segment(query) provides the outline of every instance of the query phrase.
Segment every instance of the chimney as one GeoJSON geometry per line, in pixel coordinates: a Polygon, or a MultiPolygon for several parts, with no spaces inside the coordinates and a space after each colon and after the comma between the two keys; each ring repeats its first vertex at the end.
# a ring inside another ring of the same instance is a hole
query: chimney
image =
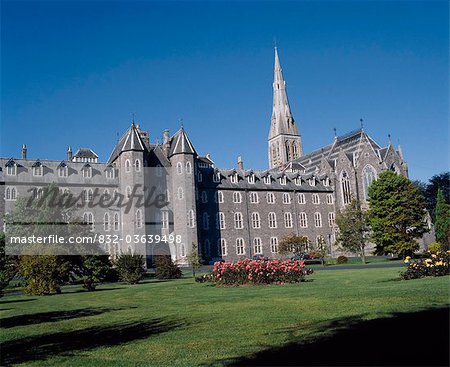
{"type": "Polygon", "coordinates": [[[402,149],[400,144],[399,143],[397,150],[398,153],[401,159],[403,160],[404,158],[403,159],[403,154],[402,149]]]}
{"type": "Polygon", "coordinates": [[[239,170],[244,170],[244,167],[243,162],[241,156],[238,156],[237,165],[239,170]]]}
{"type": "Polygon", "coordinates": [[[72,151],[70,146],[68,146],[67,153],[67,159],[68,161],[72,161],[72,156],[73,158],[72,154],[72,151]]]}
{"type": "Polygon", "coordinates": [[[27,151],[26,144],[23,144],[22,147],[22,159],[27,159],[27,151]]]}
{"type": "Polygon", "coordinates": [[[165,129],[163,132],[163,145],[164,151],[167,156],[169,155],[170,147],[170,133],[168,129],[165,129]]]}

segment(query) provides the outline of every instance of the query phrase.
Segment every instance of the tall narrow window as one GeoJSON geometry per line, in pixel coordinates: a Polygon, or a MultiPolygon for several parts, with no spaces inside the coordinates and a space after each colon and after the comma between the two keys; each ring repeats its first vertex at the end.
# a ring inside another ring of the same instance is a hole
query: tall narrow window
{"type": "Polygon", "coordinates": [[[140,172],[141,170],[141,161],[138,159],[136,159],[135,162],[135,170],[136,172],[140,172]]]}
{"type": "Polygon", "coordinates": [[[320,204],[320,199],[319,194],[315,193],[312,196],[312,200],[313,204],[317,204],[316,205],[320,204]]]}
{"type": "Polygon", "coordinates": [[[352,199],[352,195],[351,191],[350,180],[346,171],[341,172],[341,184],[342,194],[343,204],[346,205],[350,203],[352,199]]]}
{"type": "Polygon", "coordinates": [[[250,203],[255,204],[257,204],[259,201],[258,193],[254,192],[251,192],[250,195],[250,203]]]}
{"type": "Polygon", "coordinates": [[[306,212],[301,212],[299,215],[299,223],[301,228],[306,228],[308,227],[308,223],[307,216],[306,212]]]}
{"type": "Polygon", "coordinates": [[[104,216],[104,231],[109,231],[110,229],[110,218],[109,213],[105,213],[104,216]]]}
{"type": "Polygon", "coordinates": [[[277,228],[277,226],[276,213],[272,212],[271,211],[268,215],[269,228],[277,228]]]}
{"type": "Polygon", "coordinates": [[[217,228],[220,229],[224,229],[226,228],[225,215],[223,212],[219,212],[217,215],[217,228]]]}
{"type": "Polygon", "coordinates": [[[322,221],[321,214],[320,212],[316,212],[315,214],[314,212],[314,221],[315,227],[319,228],[322,227],[322,221]]]}
{"type": "Polygon", "coordinates": [[[68,167],[64,164],[65,165],[60,165],[57,170],[59,178],[60,177],[67,177],[68,175],[68,167]]]}
{"type": "Polygon", "coordinates": [[[234,215],[235,229],[243,229],[243,220],[242,213],[240,212],[236,212],[234,215]]]}
{"type": "Polygon", "coordinates": [[[218,203],[224,203],[224,196],[222,191],[217,191],[215,194],[217,204],[218,203]]]}
{"type": "Polygon", "coordinates": [[[262,245],[261,238],[257,237],[253,239],[254,247],[254,254],[259,255],[263,253],[262,249],[262,245]]]}
{"type": "Polygon", "coordinates": [[[183,167],[181,162],[178,162],[176,166],[177,175],[178,174],[182,174],[183,167]]]}
{"type": "Polygon", "coordinates": [[[366,165],[363,170],[363,182],[365,199],[368,200],[369,196],[368,195],[368,189],[372,182],[376,180],[377,176],[375,169],[370,165],[366,165]]]}
{"type": "Polygon", "coordinates": [[[236,241],[236,254],[239,255],[244,255],[245,253],[245,243],[243,238],[237,238],[236,241]]]}
{"type": "Polygon", "coordinates": [[[125,172],[129,173],[130,171],[131,173],[131,163],[129,159],[128,158],[125,162],[125,172]]]}
{"type": "Polygon", "coordinates": [[[241,203],[242,201],[242,197],[240,192],[233,192],[233,202],[236,203],[241,203]]]}
{"type": "Polygon", "coordinates": [[[195,214],[193,210],[192,209],[188,211],[187,216],[187,223],[188,227],[193,228],[195,228],[195,214]]]}
{"type": "Polygon", "coordinates": [[[192,172],[192,166],[190,162],[188,162],[190,161],[186,162],[186,174],[191,174],[192,172]]]}
{"type": "Polygon", "coordinates": [[[202,217],[203,227],[204,230],[208,230],[209,228],[209,214],[207,213],[203,213],[202,217]]]}
{"type": "Polygon", "coordinates": [[[257,212],[253,212],[251,215],[252,227],[255,229],[259,229],[261,227],[260,214],[257,212]]]}
{"type": "Polygon", "coordinates": [[[267,193],[267,203],[270,204],[275,204],[275,195],[272,193],[267,193]]]}
{"type": "Polygon", "coordinates": [[[126,186],[126,196],[127,198],[131,198],[132,190],[130,186],[126,186]]]}
{"type": "Polygon", "coordinates": [[[291,202],[291,198],[289,194],[290,193],[283,193],[283,203],[286,204],[290,204],[291,202]]]}
{"type": "Polygon", "coordinates": [[[271,237],[270,240],[270,245],[271,253],[278,253],[278,238],[276,237],[271,237]]]}
{"type": "Polygon", "coordinates": [[[222,256],[226,256],[227,254],[227,244],[226,239],[222,238],[220,238],[218,242],[219,252],[220,255],[222,256]]]}
{"type": "Polygon", "coordinates": [[[120,214],[116,213],[114,215],[114,229],[115,231],[119,231],[120,228],[119,215],[120,214]]]}
{"type": "Polygon", "coordinates": [[[301,204],[305,204],[306,202],[305,198],[305,194],[303,193],[299,193],[298,196],[298,203],[301,204]]]}
{"type": "Polygon", "coordinates": [[[292,218],[292,214],[289,212],[285,212],[284,215],[285,228],[291,228],[293,227],[292,218]]]}
{"type": "Polygon", "coordinates": [[[184,192],[182,187],[179,187],[177,191],[177,196],[179,200],[183,200],[184,196],[184,192]]]}
{"type": "Polygon", "coordinates": [[[207,193],[206,191],[202,191],[201,194],[201,199],[202,203],[206,203],[208,202],[208,198],[207,193]]]}
{"type": "Polygon", "coordinates": [[[333,194],[327,194],[327,204],[332,205],[334,201],[333,198],[333,194]]]}
{"type": "Polygon", "coordinates": [[[139,208],[136,212],[135,216],[135,220],[136,228],[142,228],[142,212],[139,208]]]}
{"type": "Polygon", "coordinates": [[[181,243],[180,246],[180,256],[182,257],[186,257],[186,248],[184,243],[181,243]]]}
{"type": "Polygon", "coordinates": [[[39,162],[38,162],[34,164],[32,168],[33,176],[43,176],[43,167],[41,163],[39,162]]]}
{"type": "Polygon", "coordinates": [[[329,212],[328,215],[328,223],[330,228],[333,228],[335,224],[335,213],[333,212],[329,212]]]}

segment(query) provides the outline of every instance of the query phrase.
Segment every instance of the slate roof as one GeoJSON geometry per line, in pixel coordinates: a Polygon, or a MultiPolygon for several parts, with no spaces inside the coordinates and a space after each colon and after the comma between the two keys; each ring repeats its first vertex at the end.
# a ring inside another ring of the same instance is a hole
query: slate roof
{"type": "Polygon", "coordinates": [[[194,147],[183,128],[180,128],[174,135],[171,139],[170,144],[170,151],[169,156],[172,156],[176,154],[196,154],[195,148],[194,147]]]}
{"type": "Polygon", "coordinates": [[[98,157],[98,155],[92,150],[88,148],[79,148],[74,156],[74,158],[90,158],[97,159],[98,157]]]}
{"type": "Polygon", "coordinates": [[[138,129],[133,122],[131,125],[119,140],[109,158],[107,162],[113,162],[119,156],[121,152],[130,151],[147,151],[147,148],[142,139],[139,133],[138,129]]]}

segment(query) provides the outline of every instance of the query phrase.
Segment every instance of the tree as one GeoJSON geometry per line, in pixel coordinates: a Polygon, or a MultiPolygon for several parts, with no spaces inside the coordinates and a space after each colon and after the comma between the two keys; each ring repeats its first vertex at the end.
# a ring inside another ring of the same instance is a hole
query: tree
{"type": "Polygon", "coordinates": [[[84,283],[84,287],[89,291],[94,291],[97,284],[103,282],[107,277],[111,268],[111,264],[108,255],[87,255],[76,257],[79,259],[79,263],[74,266],[76,274],[82,278],[84,283]]]}
{"type": "Polygon", "coordinates": [[[322,265],[325,266],[325,258],[328,253],[328,250],[325,239],[321,236],[320,235],[317,242],[316,253],[318,257],[321,261],[322,265]]]}
{"type": "Polygon", "coordinates": [[[390,171],[384,171],[379,175],[378,179],[371,184],[368,190],[369,196],[369,222],[372,233],[372,238],[377,246],[376,251],[377,254],[395,253],[404,257],[411,255],[420,247],[416,240],[429,230],[426,221],[427,214],[425,201],[423,197],[416,186],[407,178],[390,171]]]}
{"type": "Polygon", "coordinates": [[[181,278],[182,274],[181,269],[177,265],[172,259],[171,255],[161,255],[156,257],[155,262],[155,274],[158,279],[177,279],[181,278]]]}
{"type": "Polygon", "coordinates": [[[119,275],[119,279],[126,282],[130,284],[136,284],[143,279],[145,274],[144,263],[144,258],[142,255],[132,254],[126,253],[128,254],[123,254],[118,257],[115,263],[119,275]]]}
{"type": "Polygon", "coordinates": [[[435,228],[436,240],[448,248],[450,237],[450,206],[445,199],[443,190],[439,189],[437,193],[435,215],[435,228]]]}
{"type": "Polygon", "coordinates": [[[279,253],[284,254],[291,253],[296,256],[301,256],[305,254],[308,247],[309,241],[307,237],[303,236],[298,236],[294,234],[291,234],[286,236],[280,241],[279,246],[279,253]]]}
{"type": "Polygon", "coordinates": [[[354,253],[360,254],[363,263],[366,263],[364,250],[367,242],[369,230],[367,219],[367,213],[362,210],[359,201],[353,199],[350,204],[337,214],[336,219],[336,223],[339,229],[337,240],[342,249],[354,253]]]}
{"type": "Polygon", "coordinates": [[[192,245],[192,249],[190,255],[188,256],[188,260],[190,264],[191,264],[193,277],[195,277],[196,273],[196,272],[202,265],[202,259],[199,253],[197,244],[193,242],[192,245]]]}
{"type": "Polygon", "coordinates": [[[15,275],[17,271],[17,265],[14,258],[11,256],[6,255],[5,248],[5,234],[0,232],[0,298],[3,294],[2,292],[4,288],[6,288],[15,275]]]}
{"type": "Polygon", "coordinates": [[[436,218],[435,211],[437,203],[437,197],[439,188],[443,193],[444,198],[446,203],[450,204],[450,172],[443,172],[443,173],[435,175],[430,179],[423,193],[427,204],[427,208],[433,221],[436,218]]]}

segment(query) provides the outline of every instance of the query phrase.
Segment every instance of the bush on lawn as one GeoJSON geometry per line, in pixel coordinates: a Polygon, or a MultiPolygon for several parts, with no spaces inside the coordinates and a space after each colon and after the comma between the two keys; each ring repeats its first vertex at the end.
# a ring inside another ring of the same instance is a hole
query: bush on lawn
{"type": "Polygon", "coordinates": [[[428,276],[442,276],[450,274],[450,250],[447,251],[439,251],[435,253],[427,252],[427,257],[417,260],[412,260],[409,256],[405,258],[404,262],[408,264],[408,269],[400,274],[401,278],[406,280],[420,278],[428,276]]]}
{"type": "Polygon", "coordinates": [[[136,284],[144,278],[145,271],[144,266],[144,257],[141,255],[133,254],[123,254],[117,258],[115,263],[118,274],[121,281],[124,281],[130,284],[136,284]]]}
{"type": "Polygon", "coordinates": [[[444,250],[443,246],[438,242],[432,242],[428,247],[428,252],[432,253],[436,253],[444,250]]]}
{"type": "Polygon", "coordinates": [[[182,277],[182,273],[179,267],[172,260],[171,255],[165,256],[157,256],[154,263],[155,267],[155,276],[159,279],[178,279],[182,277]]]}
{"type": "Polygon", "coordinates": [[[296,283],[304,281],[305,276],[312,273],[312,269],[306,269],[303,261],[299,260],[289,260],[281,261],[277,259],[271,260],[256,260],[244,259],[236,263],[224,262],[216,262],[211,275],[209,279],[219,285],[268,284],[296,283]]]}
{"type": "Polygon", "coordinates": [[[82,279],[84,283],[83,286],[85,288],[89,291],[94,291],[98,283],[105,281],[110,271],[111,265],[110,261],[107,255],[103,255],[99,256],[95,255],[88,255],[84,256],[81,256],[79,262],[76,266],[75,271],[82,279]]]}
{"type": "Polygon", "coordinates": [[[336,261],[337,264],[344,264],[348,262],[348,258],[345,256],[342,255],[338,257],[336,261]]]}

